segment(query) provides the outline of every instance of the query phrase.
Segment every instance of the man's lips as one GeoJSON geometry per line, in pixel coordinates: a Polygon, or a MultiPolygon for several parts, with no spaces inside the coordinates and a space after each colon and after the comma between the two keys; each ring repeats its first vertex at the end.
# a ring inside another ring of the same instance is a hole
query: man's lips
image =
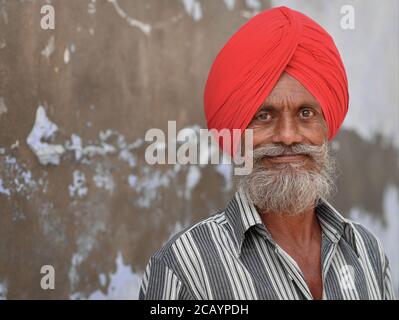
{"type": "Polygon", "coordinates": [[[296,154],[295,155],[291,155],[271,156],[266,156],[265,159],[274,163],[285,163],[298,162],[302,162],[309,159],[309,157],[308,155],[300,154],[296,154]]]}

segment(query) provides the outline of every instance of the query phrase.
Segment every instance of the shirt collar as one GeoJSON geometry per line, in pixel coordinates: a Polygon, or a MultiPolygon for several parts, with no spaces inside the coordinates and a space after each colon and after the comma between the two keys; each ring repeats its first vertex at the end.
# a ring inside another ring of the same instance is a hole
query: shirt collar
{"type": "MultiPolygon", "coordinates": [[[[239,256],[241,253],[241,248],[247,232],[251,228],[258,226],[257,228],[270,243],[275,246],[276,244],[271,235],[264,225],[258,212],[254,205],[248,198],[245,191],[239,188],[228,204],[225,210],[227,220],[232,228],[236,243],[236,249],[239,256]]],[[[359,256],[356,245],[354,229],[352,222],[344,217],[324,199],[320,199],[316,208],[316,212],[323,232],[330,241],[336,243],[343,239],[348,243],[355,252],[357,256],[359,256]]]]}

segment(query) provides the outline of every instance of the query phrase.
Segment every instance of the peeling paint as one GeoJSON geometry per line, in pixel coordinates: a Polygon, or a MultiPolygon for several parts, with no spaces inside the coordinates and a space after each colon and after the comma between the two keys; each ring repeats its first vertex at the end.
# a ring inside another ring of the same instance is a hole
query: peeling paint
{"type": "Polygon", "coordinates": [[[88,3],[88,12],[90,15],[94,15],[96,12],[96,0],[90,0],[92,1],[88,3]]]}
{"type": "Polygon", "coordinates": [[[81,198],[85,197],[86,196],[88,192],[88,187],[84,184],[86,184],[86,181],[84,173],[83,173],[78,170],[74,170],[73,175],[73,183],[68,186],[70,196],[72,197],[77,196],[81,198]]]}
{"type": "Polygon", "coordinates": [[[0,42],[0,50],[5,48],[6,47],[6,43],[4,39],[1,39],[0,42]]]}
{"type": "MultiPolygon", "coordinates": [[[[81,137],[76,134],[71,134],[71,141],[66,141],[64,145],[66,150],[74,151],[75,155],[75,160],[78,161],[82,160],[84,158],[91,158],[97,156],[105,156],[109,154],[114,154],[117,152],[117,148],[112,145],[107,143],[106,141],[109,136],[105,135],[103,131],[100,131],[99,136],[100,140],[100,144],[91,144],[84,146],[83,145],[81,137]]],[[[107,131],[111,132],[112,135],[112,131],[107,131]]]]}
{"type": "Polygon", "coordinates": [[[197,165],[191,165],[186,176],[185,199],[186,198],[187,200],[191,199],[191,195],[193,190],[195,187],[199,182],[201,178],[201,173],[197,165]]]}
{"type": "Polygon", "coordinates": [[[72,255],[71,262],[71,266],[68,275],[69,281],[72,287],[76,286],[79,281],[80,278],[77,269],[81,264],[84,260],[85,258],[86,257],[79,253],[75,253],[72,255]]]}
{"type": "Polygon", "coordinates": [[[6,10],[5,9],[5,3],[4,1],[1,7],[0,5],[0,12],[3,18],[5,24],[7,25],[8,23],[8,15],[6,10]]]}
{"type": "Polygon", "coordinates": [[[64,52],[64,57],[63,55],[64,59],[64,63],[67,64],[69,63],[70,59],[70,52],[68,47],[67,47],[64,52]]]}
{"type": "Polygon", "coordinates": [[[48,175],[45,171],[39,179],[35,180],[30,170],[26,168],[25,164],[19,164],[16,158],[7,154],[0,163],[2,171],[2,177],[0,185],[0,192],[10,197],[14,194],[18,194],[26,197],[26,199],[30,199],[33,193],[41,189],[44,194],[47,190],[47,182],[45,178],[48,175]]]}
{"type": "Polygon", "coordinates": [[[133,175],[129,175],[128,178],[128,183],[130,187],[135,188],[137,185],[138,180],[137,176],[133,175]]]}
{"type": "Polygon", "coordinates": [[[7,299],[7,295],[8,287],[7,282],[0,282],[0,300],[5,300],[7,299]]]}
{"type": "Polygon", "coordinates": [[[79,161],[81,159],[82,155],[82,142],[81,137],[75,134],[72,134],[71,137],[71,143],[69,146],[67,142],[64,147],[68,150],[73,150],[75,153],[75,157],[76,161],[79,161]]]}
{"type": "Polygon", "coordinates": [[[102,165],[97,163],[95,171],[97,173],[93,176],[93,180],[97,188],[101,188],[113,193],[116,186],[112,175],[110,171],[102,165]]]}
{"type": "Polygon", "coordinates": [[[142,208],[146,208],[150,207],[151,203],[157,198],[158,189],[162,187],[166,188],[170,185],[170,181],[172,177],[170,172],[163,173],[157,170],[152,170],[148,167],[143,167],[141,175],[137,180],[134,179],[129,181],[129,185],[138,193],[138,196],[136,202],[137,205],[142,208]]]}
{"type": "Polygon", "coordinates": [[[141,31],[147,35],[151,32],[151,25],[145,23],[131,17],[127,15],[127,14],[119,5],[117,0],[108,0],[114,7],[119,16],[120,16],[127,21],[127,22],[130,26],[139,28],[141,31]]]}
{"type": "Polygon", "coordinates": [[[198,21],[201,20],[203,15],[202,10],[201,3],[197,0],[182,0],[184,7],[185,10],[188,15],[192,17],[194,21],[198,21]]]}
{"type": "Polygon", "coordinates": [[[47,43],[45,48],[40,53],[48,59],[53,53],[55,49],[55,37],[52,35],[49,39],[47,43]]]}
{"type": "Polygon", "coordinates": [[[262,5],[260,0],[245,0],[245,4],[248,8],[252,10],[253,15],[254,15],[260,12],[262,5]]]}
{"type": "Polygon", "coordinates": [[[69,44],[66,48],[64,52],[64,63],[67,64],[70,62],[71,58],[71,54],[75,52],[76,50],[76,48],[74,44],[69,44]]]}
{"type": "Polygon", "coordinates": [[[36,112],[36,116],[35,123],[26,141],[31,149],[35,154],[42,165],[52,164],[57,166],[60,162],[60,159],[65,150],[62,145],[50,144],[42,141],[42,140],[51,138],[57,131],[58,129],[57,125],[49,120],[46,114],[45,110],[43,106],[39,106],[36,112]]]}
{"type": "Polygon", "coordinates": [[[363,225],[375,234],[384,246],[385,252],[389,258],[392,278],[393,282],[398,294],[399,294],[399,258],[397,246],[399,242],[399,189],[394,186],[390,185],[385,189],[383,202],[384,208],[384,217],[385,223],[383,223],[372,214],[368,214],[362,210],[357,208],[353,208],[350,210],[349,217],[354,221],[363,225]]]}
{"type": "Polygon", "coordinates": [[[216,171],[223,176],[225,184],[224,185],[224,191],[231,191],[233,186],[233,180],[232,182],[233,176],[233,165],[227,164],[218,164],[216,167],[216,171]]]}
{"type": "Polygon", "coordinates": [[[0,97],[0,117],[4,112],[5,114],[8,110],[5,104],[3,97],[0,97]]]}
{"type": "Polygon", "coordinates": [[[224,0],[224,2],[229,11],[235,10],[234,9],[236,3],[236,0],[224,0]]]}
{"type": "MultiPolygon", "coordinates": [[[[133,271],[131,266],[124,263],[122,254],[118,251],[117,257],[115,262],[116,264],[116,271],[108,276],[110,280],[106,293],[101,292],[103,291],[97,290],[90,294],[88,298],[92,300],[118,299],[129,300],[134,300],[138,299],[139,290],[141,283],[142,275],[134,272],[133,271]]],[[[100,274],[100,282],[103,286],[106,280],[102,279],[100,274]]],[[[104,275],[102,278],[106,278],[104,275]]]]}
{"type": "MultiPolygon", "coordinates": [[[[68,276],[71,288],[71,292],[76,292],[70,295],[70,299],[76,299],[83,298],[81,294],[75,291],[77,286],[78,286],[80,279],[79,269],[83,262],[89,257],[90,253],[95,245],[97,240],[96,239],[98,233],[106,230],[106,227],[102,217],[106,209],[102,206],[98,206],[94,212],[92,209],[86,212],[87,208],[84,209],[85,217],[87,226],[80,235],[76,243],[77,247],[77,251],[72,255],[70,268],[68,274],[68,276]]],[[[79,207],[77,210],[77,214],[81,213],[79,207]]]]}
{"type": "Polygon", "coordinates": [[[103,274],[99,274],[99,278],[100,284],[103,288],[105,286],[107,281],[107,277],[106,275],[102,273],[103,274]]]}
{"type": "Polygon", "coordinates": [[[20,144],[19,146],[19,140],[15,140],[17,141],[13,144],[12,144],[10,148],[12,149],[16,149],[19,148],[20,144]]]}
{"type": "Polygon", "coordinates": [[[10,196],[11,194],[11,190],[7,188],[5,188],[3,184],[3,180],[1,178],[0,181],[0,193],[5,195],[10,196]]]}

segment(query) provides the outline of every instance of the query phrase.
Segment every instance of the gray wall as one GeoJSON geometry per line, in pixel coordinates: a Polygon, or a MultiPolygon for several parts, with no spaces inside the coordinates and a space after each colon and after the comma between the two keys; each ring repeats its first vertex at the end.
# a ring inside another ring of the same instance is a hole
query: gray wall
{"type": "MultiPolygon", "coordinates": [[[[215,55],[230,35],[254,13],[271,5],[268,1],[246,0],[112,0],[73,0],[33,1],[0,0],[0,298],[136,298],[142,272],[151,254],[175,232],[223,207],[234,190],[230,167],[221,165],[192,166],[148,165],[144,158],[144,134],[150,128],[166,129],[168,120],[176,120],[178,129],[205,127],[202,98],[206,77],[215,55]],[[42,30],[40,8],[48,2],[55,7],[56,30],[42,30]],[[53,265],[56,273],[55,290],[42,290],[40,268],[44,265],[53,265]],[[41,127],[35,119],[38,110],[42,110],[41,127]]],[[[398,124],[398,45],[373,48],[365,40],[371,29],[376,40],[387,30],[395,38],[398,34],[396,9],[396,29],[382,23],[384,15],[366,31],[362,29],[362,13],[377,11],[369,1],[355,4],[359,9],[358,29],[349,34],[339,30],[339,0],[333,8],[327,1],[302,1],[301,8],[335,34],[348,69],[349,80],[368,84],[351,86],[351,110],[348,116],[348,123],[337,137],[335,145],[341,166],[341,174],[338,180],[339,192],[333,202],[343,214],[361,220],[382,237],[391,254],[396,282],[399,277],[398,247],[391,245],[399,242],[399,215],[398,132],[394,130],[398,124]],[[371,75],[378,80],[376,93],[369,90],[375,83],[365,82],[371,75]],[[389,112],[376,111],[375,101],[382,101],[389,112]],[[355,64],[359,56],[364,58],[362,67],[355,64]],[[368,59],[384,56],[384,63],[368,59]],[[371,123],[364,113],[378,119],[371,123]],[[347,47],[357,39],[355,49],[347,47]]],[[[388,1],[383,13],[395,12],[396,3],[388,1]]]]}

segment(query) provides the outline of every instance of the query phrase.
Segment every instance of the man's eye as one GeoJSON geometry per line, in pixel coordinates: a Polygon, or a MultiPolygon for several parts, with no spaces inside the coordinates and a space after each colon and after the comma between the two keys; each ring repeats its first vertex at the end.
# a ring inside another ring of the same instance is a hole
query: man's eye
{"type": "Polygon", "coordinates": [[[268,112],[263,112],[259,113],[256,117],[256,119],[262,121],[266,121],[270,119],[271,118],[271,114],[268,112]]]}
{"type": "Polygon", "coordinates": [[[300,116],[303,118],[308,118],[313,116],[314,114],[314,112],[312,110],[308,109],[303,109],[302,111],[301,109],[300,116]]]}

